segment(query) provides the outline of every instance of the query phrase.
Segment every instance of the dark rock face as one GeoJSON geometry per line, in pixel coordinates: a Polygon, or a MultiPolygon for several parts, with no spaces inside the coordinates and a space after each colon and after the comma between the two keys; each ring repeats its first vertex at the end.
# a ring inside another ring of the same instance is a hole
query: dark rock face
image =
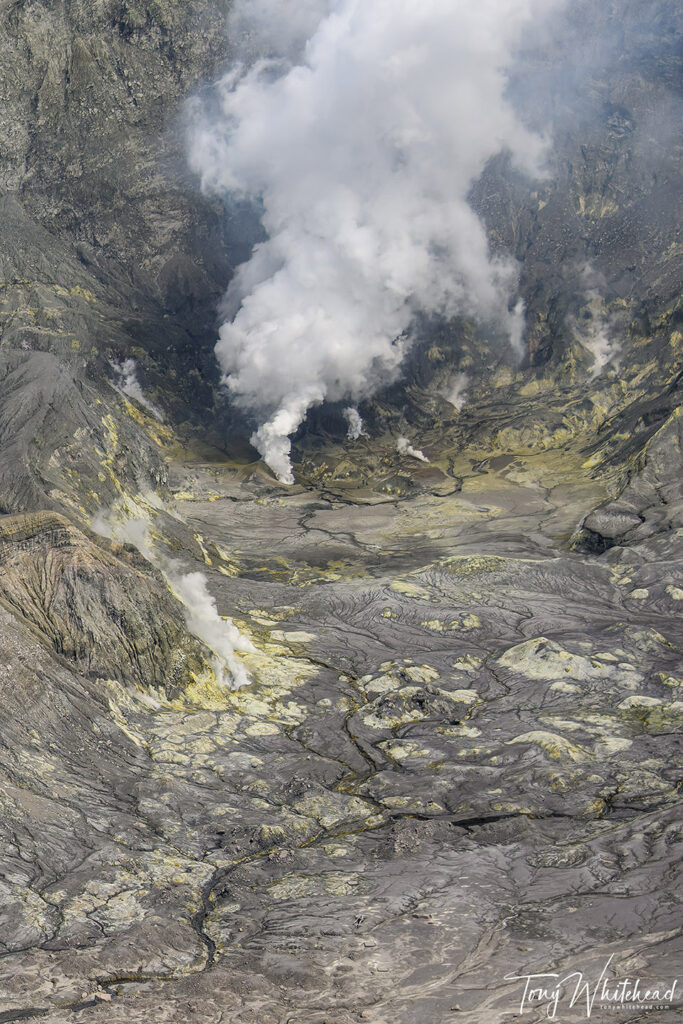
{"type": "MultiPolygon", "coordinates": [[[[403,381],[362,409],[371,436],[348,442],[339,409],[318,410],[295,442],[296,488],[281,488],[238,438],[210,447],[205,424],[217,413],[210,356],[214,305],[244,239],[187,176],[182,151],[183,99],[218,73],[229,55],[222,5],[108,0],[0,5],[0,182],[0,634],[0,1020],[273,1024],[438,1024],[450,1018],[501,1023],[518,1010],[523,986],[505,975],[582,970],[594,981],[611,955],[616,972],[670,987],[679,966],[681,641],[681,326],[674,198],[680,186],[680,150],[662,134],[678,104],[674,2],[575,3],[527,83],[512,83],[534,124],[554,105],[558,128],[553,173],[532,192],[501,160],[493,163],[472,194],[496,244],[518,255],[531,326],[530,365],[507,367],[493,341],[467,323],[425,325],[403,381]],[[122,543],[131,520],[144,522],[153,540],[146,554],[177,572],[201,571],[215,605],[211,631],[229,615],[255,648],[242,656],[252,684],[234,692],[218,685],[205,648],[188,633],[184,610],[147,559],[122,543]],[[166,417],[123,390],[116,364],[134,358],[143,392],[166,417]],[[405,434],[426,452],[429,464],[399,456],[395,439],[405,434]],[[448,398],[456,371],[467,374],[467,403],[458,410],[448,398]],[[562,107],[564,78],[585,75],[581,99],[562,107]],[[611,363],[597,343],[603,327],[618,346],[611,363]],[[611,34],[614,47],[596,56],[592,43],[611,34]],[[577,38],[585,42],[584,62],[570,68],[577,38]],[[114,541],[91,533],[99,518],[114,541]]],[[[594,1019],[647,1019],[602,1009],[594,1019]]],[[[676,1008],[658,1011],[657,1021],[678,1020],[676,1008]]]]}
{"type": "Polygon", "coordinates": [[[605,550],[618,544],[624,548],[656,537],[676,558],[677,550],[677,533],[682,527],[683,484],[681,480],[681,415],[678,409],[653,436],[642,451],[627,484],[618,498],[598,507],[585,519],[578,540],[579,545],[584,532],[595,536],[605,550]]]}
{"type": "Polygon", "coordinates": [[[202,232],[218,231],[215,214],[188,188],[183,151],[182,100],[207,77],[216,75],[227,59],[226,4],[211,4],[198,0],[182,4],[136,0],[114,0],[47,3],[4,3],[0,46],[4,55],[0,86],[5,111],[1,187],[16,194],[45,227],[77,244],[81,260],[112,260],[108,270],[132,278],[164,299],[185,276],[208,279],[201,258],[219,249],[200,237],[202,232]]]}

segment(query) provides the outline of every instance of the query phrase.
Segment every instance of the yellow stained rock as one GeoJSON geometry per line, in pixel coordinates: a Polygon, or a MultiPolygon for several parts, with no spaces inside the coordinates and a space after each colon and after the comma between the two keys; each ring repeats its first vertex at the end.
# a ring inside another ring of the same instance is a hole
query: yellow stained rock
{"type": "Polygon", "coordinates": [[[547,752],[549,756],[555,759],[563,759],[578,762],[586,759],[587,753],[580,747],[571,743],[560,735],[542,730],[532,730],[506,742],[506,745],[525,743],[531,743],[539,746],[547,752]]]}

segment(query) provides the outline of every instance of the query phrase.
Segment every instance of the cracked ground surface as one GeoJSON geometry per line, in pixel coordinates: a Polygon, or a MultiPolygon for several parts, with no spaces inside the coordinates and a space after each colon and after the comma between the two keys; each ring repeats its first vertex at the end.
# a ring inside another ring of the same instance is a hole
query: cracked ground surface
{"type": "MultiPolygon", "coordinates": [[[[548,452],[462,468],[459,490],[447,495],[423,492],[398,499],[353,493],[285,491],[216,464],[176,462],[170,467],[174,504],[152,514],[158,544],[194,552],[222,615],[231,616],[257,649],[243,656],[253,683],[230,693],[203,679],[177,693],[80,674],[46,651],[26,625],[2,611],[6,670],[3,680],[3,819],[0,959],[1,1021],[37,1018],[50,1022],[142,1021],[331,1024],[506,1021],[519,1012],[520,984],[505,975],[580,969],[597,977],[611,955],[618,973],[666,981],[680,962],[680,856],[679,726],[681,711],[680,570],[666,538],[599,557],[571,550],[568,541],[584,513],[605,495],[569,453],[548,452]]],[[[619,1020],[679,1020],[676,1007],[654,1013],[624,1013],[619,1020]]],[[[586,1019],[578,1006],[565,1019],[586,1019]]]]}

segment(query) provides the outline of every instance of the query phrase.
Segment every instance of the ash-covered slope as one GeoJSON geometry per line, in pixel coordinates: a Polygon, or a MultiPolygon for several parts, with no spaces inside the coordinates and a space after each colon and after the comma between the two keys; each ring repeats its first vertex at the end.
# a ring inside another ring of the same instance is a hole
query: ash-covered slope
{"type": "MultiPolygon", "coordinates": [[[[681,107],[676,4],[668,0],[571,3],[550,37],[530,42],[513,93],[531,126],[555,125],[550,173],[532,184],[495,159],[471,192],[493,247],[517,256],[527,313],[529,358],[519,365],[505,355],[498,339],[466,319],[422,322],[401,381],[360,405],[366,433],[350,441],[341,403],[314,408],[294,440],[295,487],[280,486],[245,442],[253,426],[224,404],[212,355],[217,300],[258,232],[252,210],[203,197],[185,165],[183,99],[216,80],[234,50],[221,4],[94,0],[10,2],[0,6],[0,91],[5,109],[0,148],[0,689],[0,1020],[279,1024],[436,1024],[450,1018],[495,1024],[518,1010],[523,986],[505,975],[582,969],[594,980],[612,954],[612,971],[671,986],[680,958],[677,858],[680,819],[681,555],[679,140],[671,128],[681,107]],[[234,692],[221,686],[208,648],[225,629],[228,615],[254,647],[241,655],[252,684],[234,692]],[[425,453],[427,463],[397,450],[400,436],[425,453]]],[[[655,1019],[674,1022],[680,1010],[664,1007],[655,1019]]]]}

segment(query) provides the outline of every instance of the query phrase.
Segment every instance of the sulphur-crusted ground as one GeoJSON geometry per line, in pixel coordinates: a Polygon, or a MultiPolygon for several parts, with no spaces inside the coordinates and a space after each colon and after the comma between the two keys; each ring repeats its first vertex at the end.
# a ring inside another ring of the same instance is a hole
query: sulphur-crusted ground
{"type": "MultiPolygon", "coordinates": [[[[49,1022],[203,1022],[332,1024],[506,1021],[518,1009],[523,986],[505,975],[580,969],[597,977],[610,954],[616,972],[667,981],[680,959],[678,731],[683,710],[680,615],[683,581],[671,531],[647,532],[639,546],[614,543],[604,555],[572,549],[583,515],[601,504],[608,510],[613,477],[595,474],[578,442],[554,449],[452,457],[433,449],[434,463],[407,466],[388,442],[377,444],[376,457],[412,482],[403,496],[328,480],[324,490],[278,488],[257,466],[217,458],[211,451],[166,448],[169,489],[163,500],[128,496],[109,512],[113,533],[129,518],[147,519],[156,554],[171,553],[185,571],[202,569],[221,614],[232,616],[256,650],[243,656],[253,683],[232,694],[219,688],[208,672],[191,674],[175,696],[98,670],[79,674],[72,651],[55,658],[17,618],[3,611],[3,745],[2,1020],[38,1017],[49,1022]],[[429,473],[451,465],[436,488],[429,473]]],[[[676,445],[669,425],[631,482],[631,496],[666,491],[676,445]]],[[[332,467],[349,453],[330,447],[332,467]]],[[[653,1019],[675,1020],[675,1009],[653,1019]]],[[[562,1019],[582,1019],[577,1008],[562,1019]]]]}

